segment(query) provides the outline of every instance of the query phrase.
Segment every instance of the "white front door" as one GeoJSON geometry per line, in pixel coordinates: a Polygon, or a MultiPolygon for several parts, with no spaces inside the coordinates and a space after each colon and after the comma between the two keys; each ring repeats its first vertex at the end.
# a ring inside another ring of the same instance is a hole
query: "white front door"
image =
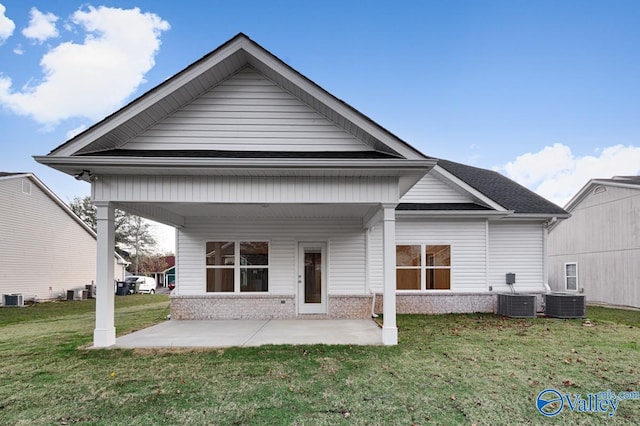
{"type": "Polygon", "coordinates": [[[327,314],[327,267],[326,242],[299,242],[298,267],[298,312],[301,314],[327,314]]]}

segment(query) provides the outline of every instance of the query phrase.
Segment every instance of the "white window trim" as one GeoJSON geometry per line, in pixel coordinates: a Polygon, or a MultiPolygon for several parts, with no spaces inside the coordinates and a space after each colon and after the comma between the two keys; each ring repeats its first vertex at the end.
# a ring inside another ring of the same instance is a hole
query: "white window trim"
{"type": "Polygon", "coordinates": [[[271,241],[267,239],[242,239],[238,240],[232,239],[220,239],[204,241],[204,247],[205,257],[204,261],[205,265],[204,274],[204,292],[208,295],[214,295],[218,294],[222,295],[239,294],[245,295],[268,294],[272,293],[271,286],[271,241]],[[234,242],[234,266],[218,265],[206,265],[206,249],[207,243],[217,241],[234,242]],[[267,265],[257,265],[249,266],[240,264],[240,244],[249,242],[266,242],[268,245],[268,261],[267,265]],[[234,269],[234,292],[207,292],[207,269],[234,269]],[[268,289],[266,292],[246,291],[241,291],[240,285],[241,279],[241,269],[255,269],[267,269],[268,285],[268,289]]]}
{"type": "Polygon", "coordinates": [[[564,283],[565,291],[570,292],[578,292],[579,290],[579,282],[578,263],[574,261],[575,262],[568,262],[564,263],[564,283]],[[574,289],[569,289],[568,286],[568,278],[571,277],[567,275],[567,266],[569,266],[570,265],[575,265],[575,274],[576,288],[574,289]]]}
{"type": "MultiPolygon", "coordinates": [[[[446,242],[431,242],[427,243],[405,242],[396,242],[396,246],[408,245],[411,246],[420,246],[421,254],[420,277],[420,289],[413,290],[405,289],[400,290],[396,289],[396,293],[403,294],[428,293],[435,293],[439,294],[447,292],[452,292],[454,288],[453,272],[454,265],[453,244],[446,242]],[[450,266],[436,266],[427,268],[426,261],[426,246],[433,246],[436,245],[444,245],[449,246],[451,259],[450,260],[450,266]],[[426,271],[430,269],[447,269],[451,271],[450,276],[450,289],[426,289],[426,271]]],[[[418,269],[417,267],[405,266],[396,266],[396,269],[418,269]]]]}

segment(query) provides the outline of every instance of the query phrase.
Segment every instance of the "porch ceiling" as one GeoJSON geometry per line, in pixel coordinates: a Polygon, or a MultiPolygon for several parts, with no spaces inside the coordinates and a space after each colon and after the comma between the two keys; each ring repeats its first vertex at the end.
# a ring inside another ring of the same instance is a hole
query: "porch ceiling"
{"type": "Polygon", "coordinates": [[[142,215],[147,218],[172,225],[180,225],[185,218],[206,217],[237,218],[246,219],[250,218],[313,219],[364,219],[372,209],[378,209],[375,204],[318,204],[314,203],[302,204],[278,203],[246,204],[187,203],[118,203],[117,207],[123,210],[142,215]],[[171,216],[177,219],[183,220],[171,220],[171,216]]]}

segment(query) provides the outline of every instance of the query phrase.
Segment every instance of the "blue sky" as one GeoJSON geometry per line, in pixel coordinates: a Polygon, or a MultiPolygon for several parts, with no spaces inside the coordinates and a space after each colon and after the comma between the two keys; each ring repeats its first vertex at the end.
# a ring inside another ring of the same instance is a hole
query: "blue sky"
{"type": "Polygon", "coordinates": [[[241,31],[304,75],[428,155],[498,170],[561,205],[590,178],[640,173],[640,1],[515,1],[196,1],[56,1],[0,0],[0,171],[33,171],[65,201],[88,194],[89,185],[35,163],[30,156],[46,154],[75,132],[94,123],[198,59],[241,31]]]}

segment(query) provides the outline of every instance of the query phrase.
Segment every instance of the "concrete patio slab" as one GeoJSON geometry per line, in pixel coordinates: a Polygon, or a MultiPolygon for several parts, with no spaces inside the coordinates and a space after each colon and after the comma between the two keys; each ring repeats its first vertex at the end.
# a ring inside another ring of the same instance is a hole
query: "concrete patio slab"
{"type": "Polygon", "coordinates": [[[257,346],[269,344],[288,344],[292,345],[313,344],[382,345],[382,331],[373,320],[313,320],[170,320],[117,338],[114,348],[199,348],[206,347],[217,348],[239,346],[257,346]]]}

